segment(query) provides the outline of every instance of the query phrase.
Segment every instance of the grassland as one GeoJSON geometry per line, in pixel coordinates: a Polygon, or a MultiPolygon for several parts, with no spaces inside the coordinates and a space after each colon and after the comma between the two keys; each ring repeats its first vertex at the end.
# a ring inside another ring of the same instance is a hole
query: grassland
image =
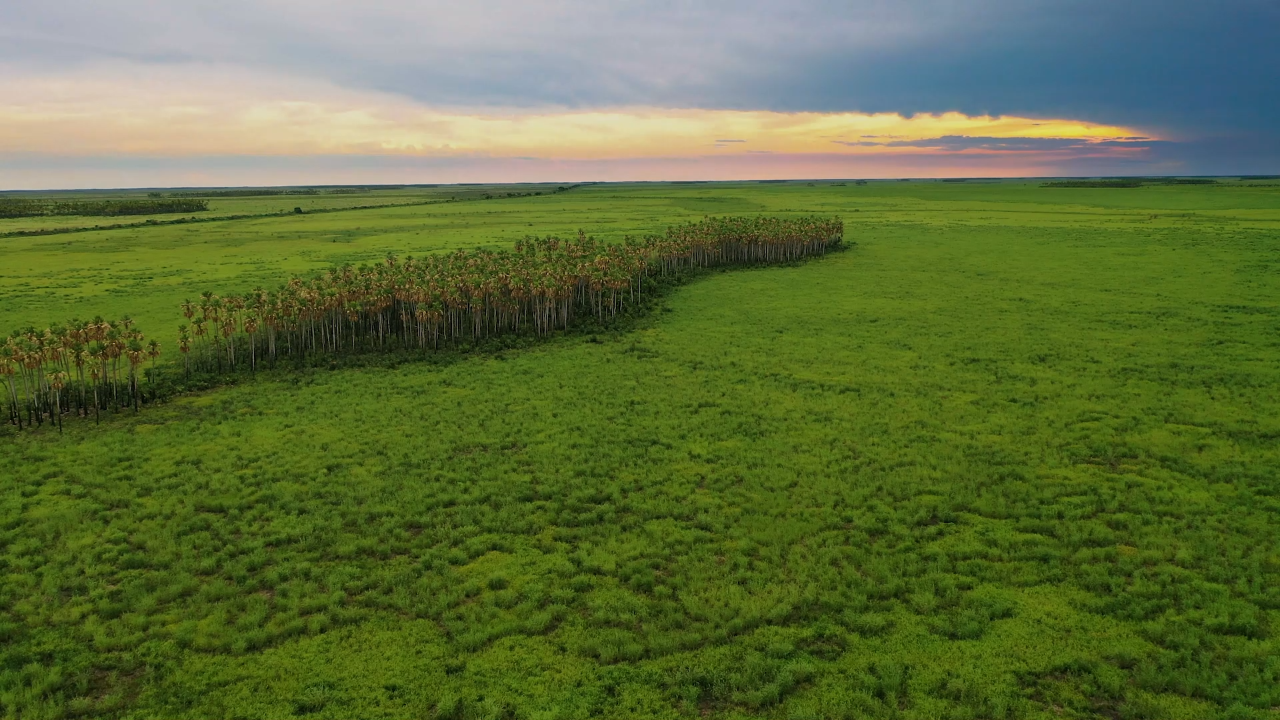
{"type": "Polygon", "coordinates": [[[264,376],[102,424],[68,423],[65,432],[0,435],[0,700],[9,715],[159,717],[995,717],[1274,718],[1280,693],[1280,189],[1236,185],[1082,189],[1001,183],[594,185],[555,195],[0,240],[0,328],[90,314],[132,314],[151,336],[179,323],[178,302],[202,289],[241,291],[336,262],[508,243],[529,232],[623,237],[709,214],[840,214],[854,248],[796,267],[714,273],[669,293],[659,311],[606,332],[574,334],[519,350],[264,376]]]}

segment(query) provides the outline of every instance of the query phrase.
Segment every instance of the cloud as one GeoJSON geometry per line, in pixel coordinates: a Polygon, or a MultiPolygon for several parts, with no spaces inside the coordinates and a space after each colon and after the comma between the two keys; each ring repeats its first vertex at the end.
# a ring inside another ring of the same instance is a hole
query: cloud
{"type": "MultiPolygon", "coordinates": [[[[1104,153],[1109,150],[1118,150],[1131,153],[1150,149],[1158,144],[1170,145],[1144,137],[1115,137],[1111,138],[1065,137],[994,137],[959,135],[877,141],[848,141],[834,140],[833,143],[848,147],[861,148],[916,148],[948,152],[1053,153],[1067,153],[1076,156],[1104,153]]],[[[1031,123],[1037,128],[1044,127],[1047,123],[1031,123]]]]}
{"type": "MultiPolygon", "coordinates": [[[[1014,138],[978,137],[953,135],[940,137],[909,140],[897,140],[884,143],[883,147],[905,147],[937,149],[951,151],[981,150],[990,151],[1046,151],[1075,150],[1103,146],[1103,141],[1090,141],[1077,138],[1041,137],[1018,137],[1014,138]]],[[[1110,146],[1124,146],[1128,143],[1111,142],[1110,146]]]]}
{"type": "Polygon", "coordinates": [[[861,110],[935,111],[939,106],[967,113],[1064,116],[1129,125],[1186,139],[1226,135],[1275,136],[1274,118],[1280,110],[1280,94],[1265,91],[1280,73],[1280,44],[1273,41],[1280,22],[1280,4],[1266,0],[1228,0],[1219,3],[1141,0],[1118,3],[1089,0],[965,3],[981,23],[952,26],[921,43],[906,43],[868,53],[860,50],[817,50],[775,79],[756,86],[756,92],[772,96],[774,105],[829,109],[855,102],[861,110]]]}
{"type": "Polygon", "coordinates": [[[626,105],[789,111],[1001,114],[1066,117],[1200,135],[1242,130],[1273,132],[1280,94],[1266,91],[1280,72],[1280,43],[1274,42],[1280,7],[1274,0],[1132,0],[1122,3],[1100,0],[902,0],[890,4],[874,0],[706,0],[700,3],[479,0],[469,2],[230,0],[214,3],[157,3],[150,0],[61,0],[55,3],[0,3],[0,60],[36,69],[125,60],[150,64],[234,64],[259,71],[306,76],[354,89],[389,92],[436,106],[585,108],[626,105]]]}
{"type": "Polygon", "coordinates": [[[885,143],[885,147],[903,147],[926,148],[954,151],[976,150],[999,151],[1047,151],[1077,149],[1085,147],[1088,143],[1077,138],[1005,138],[958,136],[953,135],[940,137],[914,140],[898,140],[885,143]]]}
{"type": "MultiPolygon", "coordinates": [[[[839,152],[1135,152],[1136,146],[1053,147],[1064,117],[1080,125],[1128,129],[1105,142],[1168,142],[1145,147],[1190,173],[1208,167],[1280,167],[1280,94],[1270,90],[1280,72],[1280,4],[1272,0],[1132,0],[1122,3],[1099,0],[792,0],[707,0],[698,3],[570,0],[525,1],[279,0],[161,3],[150,0],[61,0],[51,3],[0,2],[0,121],[0,146],[46,151],[51,137],[61,138],[60,153],[209,154],[507,153],[542,158],[554,142],[529,140],[537,132],[578,133],[595,138],[573,157],[600,157],[608,141],[622,157],[658,141],[657,125],[698,127],[698,153],[714,142],[723,156],[740,154],[728,140],[778,134],[816,117],[969,117],[1026,121],[1018,133],[994,133],[975,126],[938,127],[897,136],[891,127],[812,124],[842,142],[839,152]],[[697,111],[741,111],[772,119],[761,128],[688,121],[697,111]],[[640,133],[633,142],[591,124],[618,111],[627,118],[617,129],[640,133]],[[484,146],[469,139],[476,128],[515,133],[515,141],[484,146]],[[86,122],[85,108],[101,107],[100,123],[86,122]]],[[[792,145],[760,147],[782,156],[821,151],[792,145]]]]}
{"type": "Polygon", "coordinates": [[[0,151],[63,154],[210,155],[403,154],[429,156],[473,156],[567,158],[577,159],[696,156],[709,145],[733,154],[750,148],[785,153],[829,152],[832,136],[856,136],[870,130],[897,141],[836,142],[847,148],[897,152],[967,143],[1019,143],[1031,150],[1063,138],[1094,141],[1134,136],[1131,128],[1087,124],[1068,119],[1033,121],[1027,118],[918,114],[908,119],[896,114],[820,113],[621,107],[567,110],[471,109],[438,108],[390,93],[349,89],[328,82],[210,65],[177,68],[117,62],[87,70],[34,74],[0,72],[0,151]]]}

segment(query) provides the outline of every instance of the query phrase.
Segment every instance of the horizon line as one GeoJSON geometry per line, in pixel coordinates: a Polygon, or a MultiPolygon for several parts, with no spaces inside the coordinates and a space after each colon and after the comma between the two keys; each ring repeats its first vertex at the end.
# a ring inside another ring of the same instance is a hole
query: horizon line
{"type": "Polygon", "coordinates": [[[1197,178],[1212,179],[1272,179],[1271,175],[1251,173],[1247,174],[1183,174],[1081,175],[1007,176],[1000,175],[942,176],[815,178],[786,178],[684,180],[558,180],[532,181],[428,183],[333,183],[311,184],[242,185],[129,186],[107,187],[72,187],[29,189],[0,189],[0,193],[95,192],[155,191],[160,190],[225,190],[295,188],[301,189],[360,188],[379,190],[418,188],[561,185],[585,186],[590,185],[669,184],[776,184],[802,182],[859,182],[946,181],[955,182],[973,180],[978,181],[1123,179],[1148,178],[1158,179],[1197,178]]]}

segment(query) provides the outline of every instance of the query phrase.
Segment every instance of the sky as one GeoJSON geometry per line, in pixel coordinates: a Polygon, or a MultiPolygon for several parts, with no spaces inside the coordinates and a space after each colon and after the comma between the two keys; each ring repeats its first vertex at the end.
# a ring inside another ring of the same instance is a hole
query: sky
{"type": "Polygon", "coordinates": [[[1275,0],[732,0],[474,0],[449,2],[397,0],[187,0],[8,0],[0,4],[0,189],[305,184],[948,177],[1280,174],[1280,3],[1275,0]]]}

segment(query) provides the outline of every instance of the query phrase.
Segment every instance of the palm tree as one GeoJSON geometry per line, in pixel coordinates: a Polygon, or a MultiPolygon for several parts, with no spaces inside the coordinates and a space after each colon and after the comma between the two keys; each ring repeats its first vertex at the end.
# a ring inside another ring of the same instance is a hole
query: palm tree
{"type": "Polygon", "coordinates": [[[14,381],[14,377],[18,371],[15,366],[18,362],[16,347],[8,342],[0,347],[0,374],[5,378],[9,394],[10,421],[22,429],[22,423],[18,395],[14,381]]]}
{"type": "Polygon", "coordinates": [[[55,421],[61,434],[63,430],[62,421],[61,392],[65,385],[67,373],[59,371],[50,375],[50,386],[53,393],[54,401],[52,409],[51,421],[55,421]]]}
{"type": "Polygon", "coordinates": [[[190,338],[188,334],[188,326],[184,324],[179,326],[179,337],[178,346],[183,358],[184,368],[184,378],[189,379],[190,375],[190,338]]]}
{"type": "Polygon", "coordinates": [[[144,352],[144,347],[141,341],[135,338],[128,341],[125,352],[129,365],[129,385],[130,395],[135,412],[139,410],[137,371],[138,366],[143,362],[144,352]]]}
{"type": "Polygon", "coordinates": [[[148,372],[148,378],[152,391],[152,402],[156,400],[155,378],[156,372],[156,361],[161,353],[160,343],[152,338],[147,344],[146,354],[151,361],[151,368],[148,372]]]}

